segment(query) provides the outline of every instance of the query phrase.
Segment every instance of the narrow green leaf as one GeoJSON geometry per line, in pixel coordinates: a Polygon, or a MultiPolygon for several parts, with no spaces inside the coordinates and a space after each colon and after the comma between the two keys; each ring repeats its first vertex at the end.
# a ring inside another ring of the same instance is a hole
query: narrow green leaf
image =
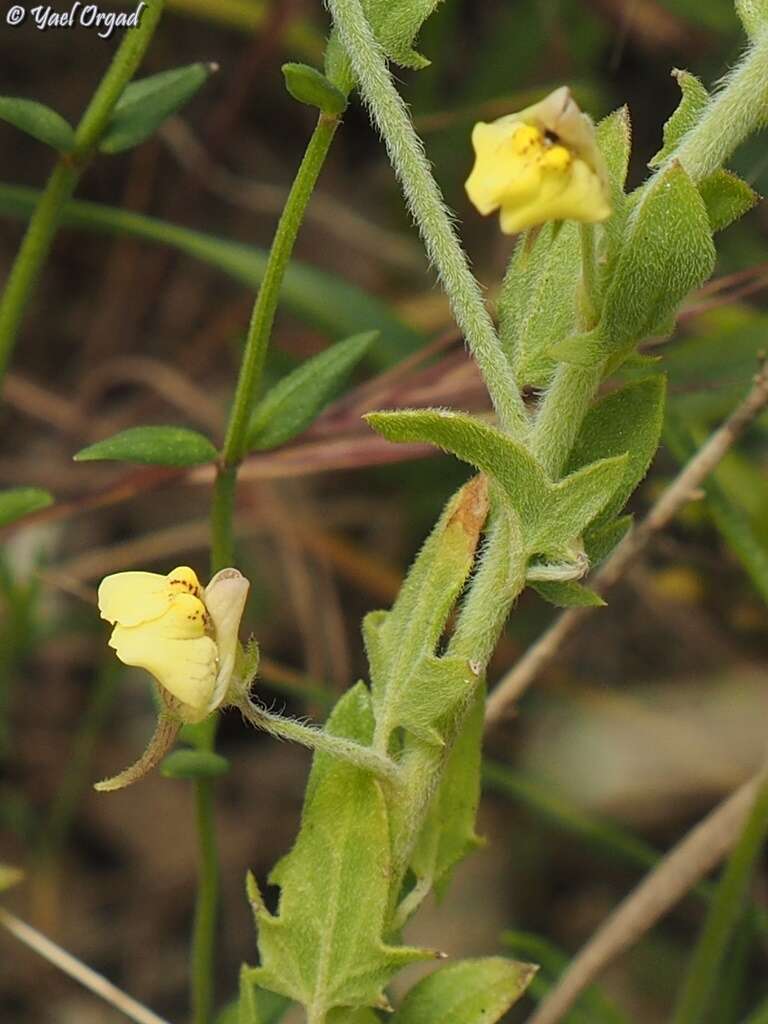
{"type": "Polygon", "coordinates": [[[142,426],[128,429],[83,449],[73,457],[75,461],[109,460],[176,467],[188,467],[204,464],[215,460],[217,456],[216,449],[206,437],[190,429],[172,426],[142,426]]]}
{"type": "Polygon", "coordinates": [[[488,506],[486,484],[482,478],[475,478],[466,485],[448,505],[412,566],[391,611],[367,616],[364,625],[364,637],[369,655],[377,728],[385,740],[401,725],[428,744],[443,745],[437,723],[471,694],[479,679],[467,661],[458,658],[436,657],[436,650],[450,614],[471,570],[488,506]]]}
{"type": "MultiPolygon", "coordinates": [[[[276,916],[266,910],[252,884],[250,889],[258,926],[261,966],[249,971],[249,977],[259,985],[304,1004],[311,1019],[319,1019],[336,1007],[380,1006],[383,988],[393,973],[405,964],[430,957],[428,951],[387,945],[382,934],[391,895],[391,855],[387,807],[381,788],[373,776],[333,756],[317,753],[314,759],[299,836],[291,852],[279,862],[270,879],[282,889],[276,916]],[[338,914],[342,902],[355,913],[338,914]]],[[[341,698],[325,727],[332,733],[369,744],[373,729],[373,718],[367,689],[360,683],[341,698]]]]}
{"type": "Polygon", "coordinates": [[[105,153],[114,154],[133,147],[149,138],[164,120],[187,103],[216,69],[218,65],[199,62],[160,73],[129,83],[114,109],[110,120],[99,144],[99,149],[105,153]]]}
{"type": "Polygon", "coordinates": [[[609,273],[621,245],[630,208],[630,204],[624,190],[631,152],[631,122],[627,106],[615,110],[597,126],[597,142],[605,160],[610,186],[613,213],[602,226],[603,242],[599,250],[598,269],[601,294],[609,281],[609,273]]]}
{"type": "Polygon", "coordinates": [[[318,108],[322,112],[331,115],[337,115],[343,112],[347,104],[346,96],[331,83],[325,75],[313,67],[300,63],[289,62],[281,65],[287,91],[292,97],[301,103],[318,108]]]}
{"type": "Polygon", "coordinates": [[[440,968],[416,984],[407,994],[401,1006],[391,1019],[393,1024],[491,1024],[497,1022],[525,991],[537,969],[534,965],[512,961],[499,957],[489,957],[484,959],[466,960],[440,968]]]}
{"type": "Polygon", "coordinates": [[[73,148],[75,136],[73,128],[60,114],[43,104],[36,101],[13,97],[1,96],[0,101],[0,119],[12,125],[28,135],[60,152],[68,152],[73,148]]]}
{"type": "Polygon", "coordinates": [[[661,325],[667,326],[685,297],[712,273],[715,257],[708,214],[700,193],[679,164],[673,163],[647,186],[629,216],[620,252],[612,270],[597,331],[604,355],[612,357],[618,365],[641,339],[658,334],[661,325]]]}
{"type": "Polygon", "coordinates": [[[410,865],[417,879],[424,883],[424,888],[435,887],[440,897],[444,894],[455,866],[483,843],[474,830],[480,796],[481,745],[483,732],[485,703],[484,687],[478,686],[471,710],[447,760],[438,791],[433,799],[429,813],[418,839],[410,865]]]}
{"type": "Polygon", "coordinates": [[[342,390],[354,367],[366,353],[378,335],[378,331],[368,331],[339,342],[304,362],[270,390],[254,409],[249,427],[249,449],[262,450],[274,448],[292,439],[308,427],[330,401],[342,390]]]}
{"type": "Polygon", "coordinates": [[[685,70],[675,69],[672,73],[680,88],[682,95],[679,105],[665,124],[663,131],[663,145],[649,163],[649,167],[658,167],[673,153],[684,134],[696,123],[707,104],[709,97],[708,91],[697,77],[685,70]]]}
{"type": "Polygon", "coordinates": [[[605,606],[606,602],[594,591],[573,580],[568,581],[533,581],[528,584],[533,589],[547,602],[561,608],[576,607],[598,607],[605,606]]]}
{"type": "Polygon", "coordinates": [[[161,774],[167,778],[178,779],[209,779],[221,777],[229,771],[230,763],[225,757],[208,750],[179,749],[173,752],[162,761],[160,768],[161,774]]]}
{"type": "Polygon", "coordinates": [[[716,232],[724,229],[737,220],[756,205],[760,197],[749,185],[734,174],[725,170],[718,170],[699,184],[699,191],[705,204],[712,232],[716,232]]]}
{"type": "MultiPolygon", "coordinates": [[[[312,266],[293,261],[288,266],[281,290],[281,299],[287,308],[304,322],[334,338],[343,338],[366,330],[374,323],[382,335],[382,344],[371,351],[379,366],[388,366],[425,343],[424,336],[406,325],[393,314],[385,303],[335,276],[312,266]]],[[[263,277],[267,254],[262,250],[190,230],[168,222],[99,204],[73,200],[66,204],[62,218],[63,224],[86,230],[134,237],[173,248],[211,265],[251,288],[257,288],[263,277]]],[[[20,186],[0,184],[0,213],[25,219],[33,213],[40,196],[38,191],[20,186]]]]}
{"type": "Polygon", "coordinates": [[[664,376],[659,375],[624,386],[600,399],[590,408],[574,445],[567,467],[569,473],[581,467],[606,458],[628,453],[625,474],[620,486],[601,513],[594,526],[604,525],[622,510],[628,499],[645,475],[658,447],[663,424],[666,392],[666,382],[664,376]]]}
{"type": "Polygon", "coordinates": [[[49,492],[39,488],[27,487],[19,487],[0,491],[0,527],[7,525],[12,522],[52,504],[55,499],[49,492]]]}

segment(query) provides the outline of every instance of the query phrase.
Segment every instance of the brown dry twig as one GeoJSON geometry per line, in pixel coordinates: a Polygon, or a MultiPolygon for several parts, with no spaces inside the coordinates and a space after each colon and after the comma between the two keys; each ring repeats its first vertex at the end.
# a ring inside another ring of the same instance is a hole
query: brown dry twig
{"type": "Polygon", "coordinates": [[[527,1024],[555,1024],[560,1021],[581,993],[607,964],[641,937],[692,888],[725,858],[735,844],[766,772],[756,775],[723,801],[685,837],[623,901],[589,940],[533,1015],[528,1019],[527,1024]]]}
{"type": "MultiPolygon", "coordinates": [[[[668,526],[679,510],[693,498],[698,497],[700,486],[747,428],[768,404],[768,369],[763,361],[749,394],[725,422],[713,434],[686,465],[652,508],[642,523],[621,542],[594,577],[593,586],[601,594],[615,584],[657,533],[668,526]]],[[[517,700],[558,653],[564,642],[593,609],[589,608],[572,608],[560,615],[550,627],[527,651],[510,672],[506,674],[490,695],[486,709],[486,730],[490,730],[511,713],[517,700]]]]}

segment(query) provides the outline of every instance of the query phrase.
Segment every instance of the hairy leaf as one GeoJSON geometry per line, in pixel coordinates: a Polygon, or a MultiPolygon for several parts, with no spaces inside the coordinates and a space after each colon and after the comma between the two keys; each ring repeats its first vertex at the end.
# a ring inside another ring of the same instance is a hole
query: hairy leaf
{"type": "Polygon", "coordinates": [[[217,68],[215,64],[197,63],[163,72],[129,83],[115,107],[98,148],[105,153],[114,154],[133,147],[149,138],[164,120],[188,102],[217,68]]]}
{"type": "Polygon", "coordinates": [[[434,886],[440,895],[446,889],[453,869],[462,859],[483,843],[476,833],[475,823],[480,796],[481,745],[484,721],[485,699],[484,687],[478,686],[472,707],[464,723],[462,730],[449,754],[437,792],[434,796],[429,813],[418,839],[412,858],[410,867],[424,891],[434,886]]]}
{"type": "Polygon", "coordinates": [[[598,269],[604,268],[600,276],[601,292],[610,279],[610,269],[619,250],[625,228],[630,205],[624,191],[631,151],[631,123],[627,106],[615,110],[597,126],[597,141],[605,161],[609,180],[613,213],[602,225],[603,243],[600,247],[598,269]]]}
{"type": "Polygon", "coordinates": [[[658,447],[663,424],[666,390],[665,378],[660,375],[619,388],[597,401],[588,412],[573,448],[567,467],[568,473],[601,459],[628,453],[625,472],[621,484],[596,521],[594,527],[605,524],[622,510],[628,499],[645,475],[658,447]]]}
{"type": "Polygon", "coordinates": [[[524,992],[537,970],[534,965],[512,961],[499,957],[489,957],[484,959],[466,960],[440,968],[420,981],[409,991],[400,1007],[391,1019],[393,1024],[491,1024],[498,1021],[524,992]]]}
{"type": "Polygon", "coordinates": [[[420,441],[434,444],[479,468],[497,481],[518,521],[526,549],[531,554],[560,556],[606,506],[618,489],[626,471],[627,455],[605,459],[583,468],[556,483],[551,482],[540,465],[527,449],[500,431],[466,415],[437,410],[370,413],[365,419],[379,432],[392,441],[420,441]]]}
{"type": "Polygon", "coordinates": [[[441,745],[443,741],[435,723],[470,696],[478,677],[466,661],[458,658],[437,657],[435,652],[449,615],[470,572],[488,508],[487,486],[484,478],[475,478],[466,485],[449,504],[416,559],[390,612],[374,612],[364,621],[364,636],[370,664],[378,732],[384,744],[395,729],[402,726],[426,742],[441,745]]]}
{"type": "Polygon", "coordinates": [[[353,368],[365,354],[379,333],[371,331],[356,335],[335,344],[304,362],[281,380],[267,393],[254,409],[248,431],[248,446],[250,450],[262,450],[274,448],[287,442],[307,428],[325,407],[343,388],[353,368]]]}
{"type": "Polygon", "coordinates": [[[173,426],[142,426],[128,429],[83,449],[73,457],[75,461],[109,460],[176,467],[189,467],[212,462],[217,456],[216,449],[206,437],[190,429],[173,426]]]}
{"type": "Polygon", "coordinates": [[[695,125],[708,102],[709,94],[706,88],[696,76],[685,70],[675,69],[672,73],[681,90],[682,96],[679,105],[665,124],[663,131],[663,145],[649,163],[649,167],[658,167],[673,153],[684,134],[695,125]]]}
{"type": "MultiPolygon", "coordinates": [[[[317,1019],[334,1008],[381,1005],[382,991],[392,974],[405,964],[434,955],[424,950],[387,945],[382,934],[390,898],[390,839],[386,806],[379,782],[370,774],[332,756],[318,753],[314,760],[299,836],[291,852],[278,863],[271,880],[282,888],[276,916],[265,910],[253,883],[250,890],[258,927],[261,966],[248,971],[249,980],[301,1003],[317,1019]],[[338,913],[342,904],[354,912],[338,913]]],[[[372,736],[373,718],[367,689],[360,683],[343,696],[327,723],[328,732],[366,743],[372,736]]]]}
{"type": "Polygon", "coordinates": [[[724,229],[737,220],[756,205],[760,197],[750,186],[733,173],[723,170],[718,170],[701,182],[698,187],[706,208],[712,232],[716,232],[724,229]]]}
{"type": "Polygon", "coordinates": [[[69,152],[74,145],[75,134],[70,124],[59,114],[47,106],[36,101],[21,98],[2,96],[0,100],[0,120],[5,121],[30,136],[60,152],[69,152]]]}
{"type": "Polygon", "coordinates": [[[5,526],[25,516],[53,504],[54,498],[48,491],[33,487],[18,487],[0,491],[0,527],[5,526]]]}
{"type": "Polygon", "coordinates": [[[594,591],[572,579],[565,581],[535,581],[528,583],[543,599],[557,607],[565,608],[572,607],[600,607],[606,604],[602,597],[594,591]]]}

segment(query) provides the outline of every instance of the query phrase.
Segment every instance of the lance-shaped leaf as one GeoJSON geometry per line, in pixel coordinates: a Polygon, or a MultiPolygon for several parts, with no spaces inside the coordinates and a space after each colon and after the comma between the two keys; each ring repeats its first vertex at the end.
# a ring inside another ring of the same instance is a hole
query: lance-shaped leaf
{"type": "MultiPolygon", "coordinates": [[[[434,956],[429,951],[388,945],[382,935],[390,899],[391,869],[389,828],[386,805],[379,783],[368,773],[329,755],[316,753],[299,834],[294,848],[278,865],[270,879],[282,889],[276,916],[267,911],[252,880],[249,891],[257,920],[261,966],[248,971],[249,980],[303,1004],[310,1019],[322,1019],[334,1008],[383,1005],[382,991],[393,973],[409,963],[434,956]],[[350,912],[339,912],[341,904],[350,912]]],[[[343,696],[327,723],[328,732],[364,743],[370,742],[374,721],[366,688],[360,683],[343,696]]]]}
{"type": "Polygon", "coordinates": [[[463,487],[448,505],[415,561],[391,611],[371,613],[364,622],[364,637],[370,663],[378,736],[383,745],[400,725],[426,742],[439,745],[443,742],[435,723],[468,697],[478,678],[464,658],[436,657],[435,652],[449,615],[472,567],[475,552],[488,510],[487,481],[479,476],[463,487]]]}
{"type": "Polygon", "coordinates": [[[438,410],[405,411],[370,413],[366,418],[373,428],[392,441],[418,441],[432,443],[484,471],[499,484],[519,522],[523,541],[529,553],[558,556],[572,543],[606,506],[620,485],[626,469],[626,455],[602,460],[581,469],[556,483],[550,481],[540,464],[525,447],[496,429],[466,415],[438,410]]]}
{"type": "Polygon", "coordinates": [[[672,154],[685,133],[695,125],[709,100],[709,93],[698,78],[686,70],[674,69],[672,73],[680,88],[682,95],[679,105],[665,124],[663,130],[663,146],[649,162],[649,167],[658,167],[672,154]]]}
{"type": "Polygon", "coordinates": [[[87,461],[106,460],[176,467],[189,467],[203,464],[215,460],[217,453],[211,442],[198,432],[185,428],[173,426],[143,426],[128,429],[91,445],[75,454],[74,461],[87,461]]]}
{"type": "Polygon", "coordinates": [[[601,247],[598,271],[602,267],[600,278],[602,292],[610,278],[609,270],[619,249],[626,225],[630,204],[624,190],[631,151],[631,123],[627,106],[615,110],[597,126],[597,141],[605,162],[610,187],[612,214],[602,225],[603,243],[601,247]]]}
{"type": "Polygon", "coordinates": [[[663,424],[666,392],[666,380],[661,374],[618,389],[597,401],[589,410],[577,438],[565,471],[571,473],[583,466],[628,452],[624,475],[618,488],[593,525],[604,525],[622,510],[628,499],[645,476],[659,444],[663,424]]]}
{"type": "Polygon", "coordinates": [[[534,965],[512,961],[499,957],[491,957],[482,959],[466,960],[441,968],[420,981],[409,991],[400,1007],[391,1019],[391,1024],[483,1024],[495,1024],[520,997],[525,991],[537,969],[534,965]]]}
{"type": "Polygon", "coordinates": [[[560,608],[579,607],[599,607],[604,606],[606,602],[593,590],[580,584],[574,580],[568,581],[534,581],[529,584],[543,599],[555,606],[560,608]]]}
{"type": "Polygon", "coordinates": [[[14,126],[26,134],[46,144],[59,152],[67,152],[72,149],[75,139],[75,134],[70,124],[59,114],[47,106],[36,101],[22,98],[2,96],[0,100],[0,119],[14,126]]]}
{"type": "Polygon", "coordinates": [[[484,724],[485,688],[478,686],[472,707],[446,762],[439,788],[433,798],[429,813],[418,839],[410,866],[424,895],[433,885],[441,896],[447,887],[453,868],[482,843],[475,830],[475,823],[480,796],[481,744],[484,724]]]}
{"type": "Polygon", "coordinates": [[[291,96],[301,103],[312,106],[329,115],[337,115],[343,112],[347,103],[345,95],[330,82],[326,76],[313,67],[300,63],[289,62],[281,65],[287,90],[291,96]]]}
{"type": "Polygon", "coordinates": [[[48,491],[33,487],[18,487],[0,491],[0,527],[5,526],[31,513],[51,505],[54,499],[48,491]]]}
{"type": "Polygon", "coordinates": [[[629,216],[620,252],[614,264],[605,295],[600,322],[593,332],[578,339],[569,339],[553,347],[553,354],[566,361],[598,363],[608,357],[612,366],[619,365],[641,339],[668,331],[677,309],[691,290],[701,284],[712,272],[715,256],[708,213],[699,191],[679,164],[673,163],[645,188],[629,216]]]}
{"type": "Polygon", "coordinates": [[[102,152],[113,154],[133,147],[149,138],[164,120],[188,102],[217,68],[215,64],[198,63],[166,71],[132,82],[127,86],[115,107],[99,146],[102,152]]]}
{"type": "Polygon", "coordinates": [[[266,394],[253,411],[248,432],[249,448],[258,450],[271,449],[287,442],[308,427],[327,404],[344,386],[354,367],[365,354],[379,334],[375,330],[354,335],[331,346],[303,363],[284,377],[266,394]]]}

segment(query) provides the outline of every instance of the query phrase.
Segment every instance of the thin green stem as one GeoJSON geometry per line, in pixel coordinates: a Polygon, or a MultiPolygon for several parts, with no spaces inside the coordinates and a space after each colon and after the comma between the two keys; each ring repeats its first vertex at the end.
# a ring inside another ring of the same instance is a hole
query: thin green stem
{"type": "Polygon", "coordinates": [[[0,381],[5,373],[25,311],[54,239],[63,207],[72,194],[83,172],[121,94],[135,72],[147,48],[161,16],[164,0],[149,0],[138,25],[127,32],[78,125],[72,151],[61,155],[42,193],[24,236],[0,300],[0,381]]]}
{"type": "Polygon", "coordinates": [[[237,467],[233,466],[219,468],[213,490],[211,513],[212,543],[211,554],[211,571],[212,575],[222,569],[232,566],[234,562],[234,534],[233,525],[237,467]]]}
{"type": "Polygon", "coordinates": [[[248,426],[253,403],[259,386],[278,303],[281,286],[307,206],[339,123],[339,118],[321,114],[308,145],[283,209],[272,244],[264,275],[251,316],[243,357],[222,453],[224,466],[236,466],[246,454],[248,426]]]}
{"type": "Polygon", "coordinates": [[[214,780],[205,779],[195,781],[196,816],[198,839],[198,884],[192,947],[192,976],[191,980],[193,1020],[194,1024],[211,1024],[214,1007],[214,988],[213,975],[216,924],[219,888],[219,868],[215,834],[214,809],[214,780]]]}
{"type": "Polygon", "coordinates": [[[690,964],[671,1024],[699,1024],[703,1021],[713,992],[718,982],[719,971],[735,927],[741,916],[756,861],[768,835],[768,774],[765,775],[740,838],[729,859],[718,887],[717,893],[690,964]]]}
{"type": "Polygon", "coordinates": [[[479,367],[503,427],[521,437],[526,434],[528,423],[525,407],[513,375],[456,232],[405,104],[394,85],[385,56],[371,29],[359,0],[325,0],[357,78],[361,94],[385,142],[391,162],[401,183],[407,204],[422,236],[429,258],[439,274],[458,324],[479,367]]]}

